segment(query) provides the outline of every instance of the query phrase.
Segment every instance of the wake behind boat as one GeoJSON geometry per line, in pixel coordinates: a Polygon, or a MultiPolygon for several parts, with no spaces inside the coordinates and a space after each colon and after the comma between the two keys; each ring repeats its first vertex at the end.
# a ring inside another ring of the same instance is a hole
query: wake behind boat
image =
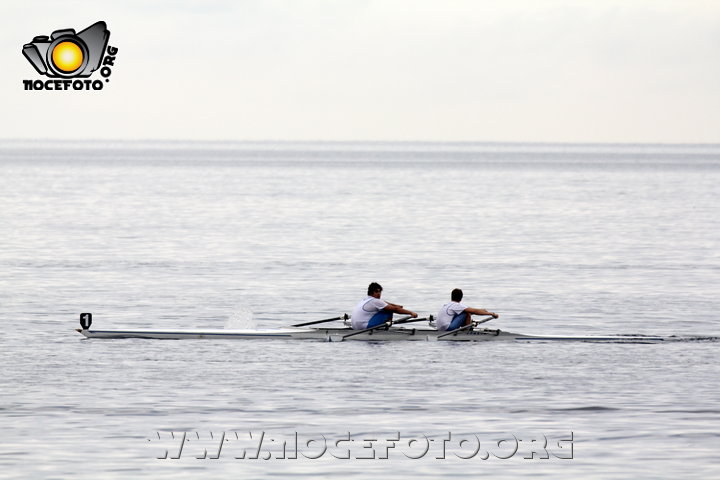
{"type": "Polygon", "coordinates": [[[130,338],[153,339],[227,339],[240,340],[263,339],[308,340],[340,342],[349,340],[372,341],[449,341],[458,342],[511,341],[571,341],[613,343],[656,343],[665,340],[661,337],[637,335],[585,336],[548,336],[526,335],[504,331],[497,329],[477,328],[479,321],[468,327],[452,331],[439,331],[431,326],[432,318],[417,319],[426,324],[410,327],[410,319],[401,319],[395,322],[364,330],[355,330],[345,324],[332,327],[311,325],[347,319],[343,317],[304,323],[277,329],[198,329],[176,330],[132,330],[128,329],[114,330],[91,330],[92,314],[85,313],[80,316],[81,328],[75,330],[87,338],[117,339],[130,338]]]}

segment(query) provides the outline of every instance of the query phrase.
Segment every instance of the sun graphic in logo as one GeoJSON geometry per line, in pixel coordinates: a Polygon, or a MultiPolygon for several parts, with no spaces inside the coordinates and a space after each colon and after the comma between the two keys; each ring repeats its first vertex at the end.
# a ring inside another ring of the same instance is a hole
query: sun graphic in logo
{"type": "Polygon", "coordinates": [[[63,41],[55,46],[52,53],[52,61],[55,66],[62,71],[68,73],[73,72],[82,66],[83,62],[83,53],[80,47],[76,43],[69,41],[63,41]]]}

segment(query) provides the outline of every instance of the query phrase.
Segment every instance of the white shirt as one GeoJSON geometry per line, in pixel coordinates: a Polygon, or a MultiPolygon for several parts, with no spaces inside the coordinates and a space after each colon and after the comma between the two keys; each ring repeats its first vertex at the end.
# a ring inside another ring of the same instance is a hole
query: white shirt
{"type": "Polygon", "coordinates": [[[384,309],[388,304],[382,300],[371,296],[368,296],[357,304],[352,312],[351,321],[351,325],[353,329],[357,329],[359,330],[366,329],[371,318],[378,312],[384,309]]]}
{"type": "Polygon", "coordinates": [[[458,302],[451,302],[442,306],[438,315],[436,322],[437,330],[443,331],[447,329],[455,316],[463,312],[468,307],[458,302]]]}

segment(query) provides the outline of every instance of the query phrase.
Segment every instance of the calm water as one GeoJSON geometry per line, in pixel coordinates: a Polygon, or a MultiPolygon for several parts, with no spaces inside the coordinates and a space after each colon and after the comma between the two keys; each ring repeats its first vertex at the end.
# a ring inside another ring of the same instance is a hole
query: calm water
{"type": "Polygon", "coordinates": [[[232,478],[475,478],[479,476],[551,478],[710,478],[720,476],[720,389],[718,364],[720,287],[720,146],[456,144],[40,143],[0,142],[0,316],[5,330],[0,345],[0,478],[197,478],[201,475],[232,478]],[[422,313],[435,313],[455,286],[464,289],[466,303],[501,313],[495,327],[533,334],[652,334],[673,339],[660,345],[574,344],[323,343],[319,342],[83,340],[74,330],[79,312],[93,312],[96,328],[140,327],[173,328],[278,327],[294,321],[327,318],[350,310],[372,280],[383,284],[385,298],[422,313]],[[205,451],[215,456],[223,433],[225,442],[218,459],[196,459],[205,451]],[[187,441],[179,459],[156,459],[178,455],[183,431],[187,441]],[[298,459],[291,459],[294,438],[299,442],[298,459]]]}

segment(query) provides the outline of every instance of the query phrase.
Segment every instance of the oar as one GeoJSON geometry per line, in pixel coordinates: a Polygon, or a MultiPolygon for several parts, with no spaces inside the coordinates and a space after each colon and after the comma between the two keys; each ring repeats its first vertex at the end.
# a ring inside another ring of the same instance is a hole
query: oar
{"type": "Polygon", "coordinates": [[[473,321],[474,326],[475,325],[478,325],[489,321],[495,318],[496,317],[491,316],[484,319],[477,321],[473,321]]]}
{"type": "Polygon", "coordinates": [[[473,322],[472,324],[464,326],[446,333],[437,336],[436,339],[439,339],[448,336],[455,335],[462,331],[469,330],[467,329],[472,329],[475,325],[473,322]]]}
{"type": "Polygon", "coordinates": [[[443,334],[436,337],[438,339],[458,333],[462,331],[471,329],[476,326],[480,324],[484,323],[493,319],[494,317],[490,316],[490,317],[478,321],[474,321],[470,324],[443,334]]]}
{"type": "Polygon", "coordinates": [[[392,323],[395,324],[414,323],[414,322],[427,321],[428,319],[427,317],[424,317],[420,318],[414,318],[400,319],[392,323]]]}
{"type": "Polygon", "coordinates": [[[357,331],[349,334],[344,335],[341,337],[341,341],[347,338],[357,335],[388,327],[394,323],[402,322],[407,320],[413,317],[404,317],[406,318],[399,319],[395,322],[391,320],[379,325],[362,330],[357,331]]]}
{"type": "Polygon", "coordinates": [[[337,317],[321,320],[313,321],[302,323],[291,325],[293,327],[298,327],[316,324],[324,323],[343,319],[346,320],[349,318],[348,314],[343,314],[345,315],[337,317]]]}

